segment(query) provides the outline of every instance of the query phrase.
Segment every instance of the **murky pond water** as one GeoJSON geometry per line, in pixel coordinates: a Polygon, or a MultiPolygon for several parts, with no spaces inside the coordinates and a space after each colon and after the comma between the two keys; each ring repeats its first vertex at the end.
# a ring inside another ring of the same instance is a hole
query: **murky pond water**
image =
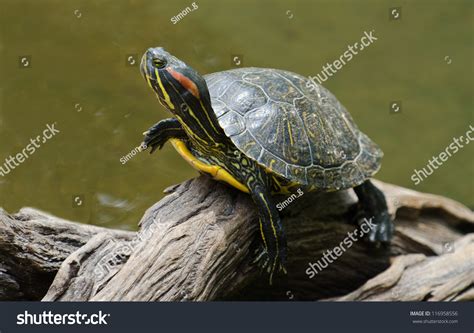
{"type": "Polygon", "coordinates": [[[474,144],[462,148],[425,180],[415,187],[411,177],[414,169],[422,169],[430,159],[446,149],[455,137],[465,134],[473,120],[473,68],[472,1],[421,1],[403,4],[399,19],[389,19],[389,7],[384,1],[196,1],[193,11],[193,1],[58,1],[49,0],[35,1],[0,0],[0,166],[11,156],[19,153],[50,124],[60,131],[36,148],[33,154],[0,179],[0,206],[13,213],[23,206],[33,206],[65,218],[93,224],[134,229],[144,210],[162,197],[163,188],[197,175],[169,145],[155,154],[137,154],[124,164],[120,160],[140,143],[143,131],[160,119],[168,117],[141,77],[137,65],[140,56],[150,46],[162,46],[204,74],[240,66],[270,67],[291,70],[306,76],[319,74],[325,64],[340,58],[349,46],[371,31],[376,40],[357,54],[324,83],[350,111],[361,129],[382,146],[386,156],[378,179],[425,191],[443,194],[473,207],[474,144]],[[390,112],[389,104],[401,100],[401,110],[390,112]]]}

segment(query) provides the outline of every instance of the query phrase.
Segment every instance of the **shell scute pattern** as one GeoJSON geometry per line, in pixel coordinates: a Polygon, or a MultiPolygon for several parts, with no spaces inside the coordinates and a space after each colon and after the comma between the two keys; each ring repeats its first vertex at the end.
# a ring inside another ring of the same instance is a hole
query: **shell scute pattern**
{"type": "Polygon", "coordinates": [[[358,129],[351,116],[335,96],[322,86],[308,83],[308,79],[300,75],[282,70],[255,68],[244,68],[210,74],[205,76],[209,88],[213,109],[222,128],[236,146],[245,154],[276,174],[287,179],[316,189],[327,190],[334,190],[352,187],[358,185],[378,171],[383,154],[377,145],[358,129]]]}

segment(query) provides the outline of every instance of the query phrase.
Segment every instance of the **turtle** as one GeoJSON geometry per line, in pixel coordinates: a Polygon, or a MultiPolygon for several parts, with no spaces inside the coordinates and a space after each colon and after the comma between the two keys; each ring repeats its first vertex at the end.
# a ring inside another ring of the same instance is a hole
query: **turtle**
{"type": "Polygon", "coordinates": [[[286,272],[287,250],[285,231],[273,195],[312,191],[329,192],[353,188],[359,200],[357,216],[372,219],[368,240],[377,244],[389,244],[394,228],[384,195],[369,179],[380,169],[383,152],[367,135],[360,131],[349,113],[330,91],[304,76],[288,71],[277,69],[249,67],[235,68],[202,76],[194,69],[161,47],[147,49],[141,60],[140,72],[160,102],[173,116],[160,121],[147,130],[141,146],[152,153],[169,141],[183,158],[197,170],[250,195],[257,208],[261,243],[261,249],[255,259],[270,275],[270,283],[275,272],[286,272]]]}

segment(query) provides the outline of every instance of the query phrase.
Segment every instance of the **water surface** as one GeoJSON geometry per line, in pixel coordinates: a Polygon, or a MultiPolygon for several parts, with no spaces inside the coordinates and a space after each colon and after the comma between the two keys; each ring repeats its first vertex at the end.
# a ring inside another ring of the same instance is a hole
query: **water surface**
{"type": "Polygon", "coordinates": [[[410,178],[414,169],[421,169],[433,155],[437,155],[451,143],[453,137],[463,135],[473,121],[473,1],[431,1],[403,2],[401,20],[389,20],[390,1],[196,1],[197,9],[188,13],[175,24],[170,21],[188,6],[192,7],[192,1],[112,1],[0,0],[0,164],[10,155],[19,152],[50,123],[56,123],[60,133],[45,143],[26,161],[0,180],[0,206],[13,213],[23,206],[32,206],[71,220],[133,230],[145,210],[163,196],[163,188],[197,175],[169,145],[155,155],[137,154],[124,165],[119,161],[140,143],[143,131],[156,122],[169,116],[159,104],[141,77],[135,61],[149,46],[162,46],[204,74],[236,67],[233,57],[238,56],[243,65],[286,69],[305,75],[317,75],[326,63],[339,58],[349,45],[359,41],[365,31],[372,31],[377,40],[355,57],[324,83],[350,111],[361,129],[382,147],[386,155],[378,179],[423,191],[446,195],[473,207],[474,144],[464,147],[417,187],[410,178]],[[402,113],[389,113],[390,101],[402,101],[402,113]],[[26,56],[31,67],[21,68],[21,56],[26,56]]]}

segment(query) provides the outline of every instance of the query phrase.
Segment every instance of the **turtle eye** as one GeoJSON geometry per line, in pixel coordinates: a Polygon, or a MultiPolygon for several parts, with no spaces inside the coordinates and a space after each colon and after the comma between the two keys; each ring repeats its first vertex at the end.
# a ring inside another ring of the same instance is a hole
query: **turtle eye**
{"type": "Polygon", "coordinates": [[[153,60],[153,64],[159,69],[163,68],[166,64],[166,61],[161,59],[155,58],[153,60]]]}

